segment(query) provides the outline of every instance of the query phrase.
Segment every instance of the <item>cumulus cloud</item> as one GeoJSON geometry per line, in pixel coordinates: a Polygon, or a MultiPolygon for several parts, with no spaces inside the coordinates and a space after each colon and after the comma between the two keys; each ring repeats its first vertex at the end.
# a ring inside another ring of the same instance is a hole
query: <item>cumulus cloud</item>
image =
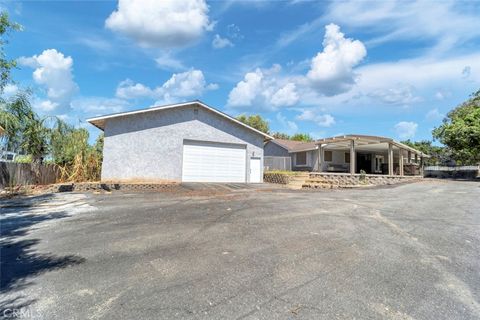
{"type": "Polygon", "coordinates": [[[274,110],[280,107],[292,106],[299,101],[299,96],[297,92],[296,84],[278,76],[282,68],[278,65],[274,65],[271,69],[262,69],[258,68],[253,72],[246,73],[243,80],[237,83],[237,85],[233,88],[229,94],[227,105],[233,107],[248,107],[257,106],[265,109],[274,110]]]}
{"type": "Polygon", "coordinates": [[[205,0],[186,0],[182,1],[172,0],[119,0],[117,10],[112,13],[105,21],[105,26],[111,30],[125,35],[131,38],[142,46],[149,47],[169,48],[185,46],[199,39],[205,31],[211,30],[212,26],[209,21],[208,12],[209,10],[205,0]]]}
{"type": "Polygon", "coordinates": [[[398,137],[401,139],[409,139],[414,137],[416,133],[418,126],[418,124],[414,122],[409,122],[404,121],[397,123],[394,127],[398,137]]]}
{"type": "Polygon", "coordinates": [[[33,73],[33,78],[35,82],[46,89],[46,94],[50,102],[48,105],[51,109],[49,111],[53,110],[57,107],[61,106],[65,106],[69,104],[73,95],[77,92],[78,88],[77,84],[74,82],[72,70],[73,66],[73,59],[69,56],[66,57],[63,53],[59,52],[55,49],[49,49],[44,51],[39,55],[35,55],[31,57],[22,57],[18,60],[21,65],[27,66],[35,69],[33,73]]]}
{"type": "Polygon", "coordinates": [[[310,69],[306,77],[311,81],[311,85],[320,93],[329,96],[334,95],[348,91],[355,84],[356,78],[353,68],[361,62],[367,53],[366,49],[362,42],[346,38],[342,32],[340,32],[340,27],[334,24],[330,24],[325,27],[326,31],[323,42],[324,50],[320,52],[312,59],[310,69]]]}
{"type": "Polygon", "coordinates": [[[116,97],[123,99],[132,99],[149,97],[154,95],[154,90],[140,83],[134,83],[131,79],[127,79],[120,82],[116,90],[116,97]]]}
{"type": "Polygon", "coordinates": [[[144,98],[157,99],[157,103],[163,103],[178,102],[184,98],[201,96],[205,91],[218,89],[218,85],[213,83],[207,84],[202,71],[193,69],[185,72],[173,74],[172,77],[160,86],[152,88],[140,83],[135,83],[129,79],[120,82],[116,90],[116,97],[123,99],[139,99],[144,98]]]}
{"type": "Polygon", "coordinates": [[[307,110],[303,110],[301,114],[296,117],[297,120],[306,121],[310,121],[315,123],[319,126],[324,127],[329,127],[336,123],[334,117],[329,114],[320,114],[310,109],[305,109],[307,110]]]}
{"type": "Polygon", "coordinates": [[[227,38],[223,38],[218,34],[216,34],[212,42],[212,47],[216,49],[219,49],[227,47],[233,47],[233,43],[227,38]]]}

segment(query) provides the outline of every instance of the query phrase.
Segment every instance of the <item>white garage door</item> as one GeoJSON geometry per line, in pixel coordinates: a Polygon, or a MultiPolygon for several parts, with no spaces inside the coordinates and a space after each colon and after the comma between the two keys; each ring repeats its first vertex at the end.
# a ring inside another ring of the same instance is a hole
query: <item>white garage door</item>
{"type": "Polygon", "coordinates": [[[183,148],[183,162],[182,181],[189,182],[245,182],[246,176],[246,147],[242,145],[226,144],[206,142],[199,142],[185,141],[183,148]]]}

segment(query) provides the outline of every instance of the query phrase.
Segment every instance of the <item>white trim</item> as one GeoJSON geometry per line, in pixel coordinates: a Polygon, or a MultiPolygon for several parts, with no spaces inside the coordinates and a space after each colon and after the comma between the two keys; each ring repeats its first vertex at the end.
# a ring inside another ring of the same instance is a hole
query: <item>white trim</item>
{"type": "Polygon", "coordinates": [[[120,113],[113,114],[91,118],[87,119],[86,121],[96,126],[100,129],[104,130],[93,123],[93,122],[103,120],[120,117],[150,112],[169,109],[174,108],[197,104],[198,105],[230,120],[259,134],[270,140],[274,140],[273,137],[254,128],[248,125],[247,125],[231,116],[205,104],[203,102],[196,100],[198,101],[193,101],[182,103],[160,106],[120,113]]]}

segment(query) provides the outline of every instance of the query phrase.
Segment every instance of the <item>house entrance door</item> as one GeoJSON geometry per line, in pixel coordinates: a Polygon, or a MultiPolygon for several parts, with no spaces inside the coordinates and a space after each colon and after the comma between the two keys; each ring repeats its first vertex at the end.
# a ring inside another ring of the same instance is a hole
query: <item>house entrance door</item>
{"type": "Polygon", "coordinates": [[[357,162],[356,160],[357,165],[356,172],[359,173],[360,173],[361,170],[363,170],[367,173],[371,173],[372,169],[372,159],[371,154],[369,154],[357,153],[357,162]]]}

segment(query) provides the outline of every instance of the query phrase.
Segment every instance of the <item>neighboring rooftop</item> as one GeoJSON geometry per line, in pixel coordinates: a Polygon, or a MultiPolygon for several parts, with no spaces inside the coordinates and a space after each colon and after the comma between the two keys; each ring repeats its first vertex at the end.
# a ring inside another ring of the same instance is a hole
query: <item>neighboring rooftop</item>
{"type": "Polygon", "coordinates": [[[282,139],[274,139],[273,142],[285,148],[290,152],[295,152],[302,151],[313,150],[317,148],[316,143],[315,141],[307,142],[290,140],[282,139]]]}

